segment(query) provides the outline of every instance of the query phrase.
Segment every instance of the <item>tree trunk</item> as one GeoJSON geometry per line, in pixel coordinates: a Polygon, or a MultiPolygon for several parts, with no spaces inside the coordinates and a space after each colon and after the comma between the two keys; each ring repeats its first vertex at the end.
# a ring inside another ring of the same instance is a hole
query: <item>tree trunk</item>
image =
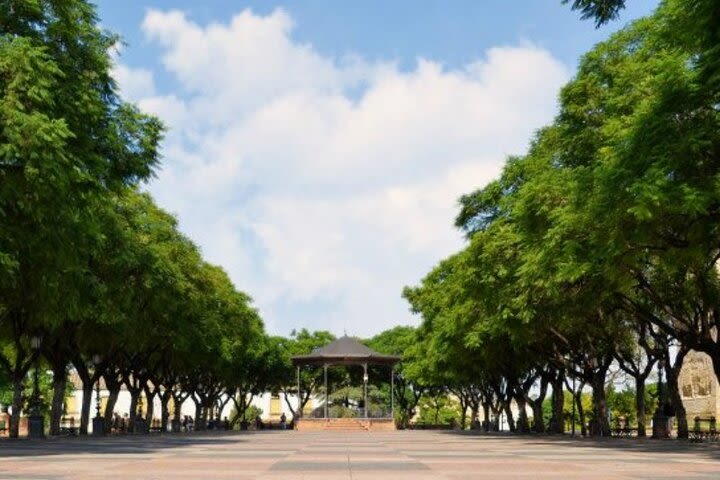
{"type": "Polygon", "coordinates": [[[542,405],[544,400],[539,398],[532,403],[533,416],[534,422],[534,431],[537,433],[543,433],[545,430],[542,405]]]}
{"type": "Polygon", "coordinates": [[[516,423],[511,408],[511,401],[508,401],[503,403],[503,409],[505,410],[507,418],[508,425],[511,432],[516,432],[517,430],[516,423]]]}
{"type": "MultiPolygon", "coordinates": [[[[670,401],[675,411],[677,428],[677,438],[688,439],[688,425],[686,411],[683,404],[678,385],[678,376],[682,367],[683,361],[688,351],[687,347],[681,346],[678,351],[673,364],[670,363],[669,355],[666,354],[664,360],[667,379],[667,385],[668,395],[667,397],[670,401]]],[[[659,408],[662,410],[663,406],[659,404],[659,408]]]]}
{"type": "Polygon", "coordinates": [[[168,426],[170,417],[169,410],[169,402],[172,397],[170,389],[166,389],[160,394],[161,414],[161,432],[168,432],[168,426]]]}
{"type": "Polygon", "coordinates": [[[493,404],[491,408],[492,409],[492,413],[494,416],[494,420],[493,425],[491,430],[494,431],[500,431],[501,423],[500,414],[502,410],[502,407],[498,404],[493,404]]]}
{"type": "Polygon", "coordinates": [[[213,406],[214,402],[212,399],[206,399],[203,405],[202,412],[202,422],[203,430],[206,430],[208,423],[211,418],[211,410],[213,406]]]}
{"type": "Polygon", "coordinates": [[[195,404],[195,413],[194,430],[204,430],[202,423],[202,401],[196,400],[193,395],[193,401],[195,404]]]}
{"type": "Polygon", "coordinates": [[[461,393],[455,395],[459,398],[458,399],[460,404],[461,415],[460,422],[460,426],[461,430],[465,430],[466,425],[466,421],[468,406],[467,397],[461,393]]]}
{"type": "Polygon", "coordinates": [[[559,373],[552,383],[552,416],[550,429],[552,433],[557,433],[564,434],[564,405],[563,374],[559,373]]]}
{"type": "Polygon", "coordinates": [[[19,438],[19,430],[20,416],[23,402],[24,376],[20,376],[16,374],[13,383],[12,412],[10,419],[10,425],[9,434],[10,438],[19,438]]]}
{"type": "Polygon", "coordinates": [[[594,417],[593,422],[595,426],[591,434],[599,436],[610,436],[610,430],[607,412],[607,404],[605,388],[606,369],[601,369],[593,375],[592,384],[593,415],[594,417]]]}
{"type": "Polygon", "coordinates": [[[547,392],[548,382],[544,375],[541,379],[540,389],[538,397],[530,403],[533,411],[534,425],[534,429],[536,433],[543,433],[545,429],[542,406],[546,397],[547,392]]]}
{"type": "Polygon", "coordinates": [[[489,432],[490,430],[490,404],[486,402],[482,404],[482,405],[484,417],[484,428],[485,432],[489,432]]]}
{"type": "Polygon", "coordinates": [[[181,421],[181,412],[182,402],[180,401],[178,396],[176,396],[173,392],[172,396],[174,405],[173,419],[178,422],[181,421]]]}
{"type": "Polygon", "coordinates": [[[527,413],[526,409],[527,405],[523,392],[517,396],[516,401],[518,408],[518,431],[521,433],[529,433],[529,425],[527,413]]]}
{"type": "Polygon", "coordinates": [[[118,381],[108,379],[109,375],[104,377],[106,387],[108,390],[108,397],[104,413],[104,424],[107,432],[111,431],[112,424],[115,406],[120,393],[121,385],[118,381]]]}
{"type": "Polygon", "coordinates": [[[148,428],[152,426],[152,422],[154,414],[154,400],[156,393],[156,389],[150,389],[147,383],[144,389],[146,396],[146,402],[147,406],[146,411],[146,417],[148,428]]]}
{"type": "Polygon", "coordinates": [[[641,376],[635,377],[636,399],[637,423],[638,433],[638,437],[646,437],[646,416],[645,393],[645,378],[641,376]]]}
{"type": "Polygon", "coordinates": [[[129,418],[128,433],[134,433],[135,421],[137,417],[137,404],[139,395],[139,391],[136,390],[131,388],[130,393],[131,398],[129,410],[129,418]]]}
{"type": "Polygon", "coordinates": [[[218,396],[215,401],[216,410],[215,415],[215,420],[221,423],[223,411],[228,403],[230,402],[231,394],[225,394],[225,398],[221,395],[218,396]]]}
{"type": "Polygon", "coordinates": [[[51,407],[50,430],[50,435],[60,435],[60,424],[63,414],[63,406],[67,381],[66,364],[63,362],[58,362],[53,365],[53,394],[51,407]]]}
{"type": "Polygon", "coordinates": [[[83,384],[82,389],[83,392],[82,397],[81,409],[80,422],[80,435],[88,435],[89,420],[90,416],[91,401],[93,386],[92,382],[83,380],[83,384]]]}
{"type": "Polygon", "coordinates": [[[581,428],[581,435],[584,437],[588,435],[586,424],[586,420],[584,408],[582,404],[582,389],[580,389],[576,395],[573,395],[576,406],[581,428]]]}
{"type": "Polygon", "coordinates": [[[239,420],[244,417],[245,413],[251,404],[254,397],[254,394],[243,393],[239,390],[235,396],[229,396],[235,407],[235,415],[230,420],[230,426],[234,427],[239,420]]]}

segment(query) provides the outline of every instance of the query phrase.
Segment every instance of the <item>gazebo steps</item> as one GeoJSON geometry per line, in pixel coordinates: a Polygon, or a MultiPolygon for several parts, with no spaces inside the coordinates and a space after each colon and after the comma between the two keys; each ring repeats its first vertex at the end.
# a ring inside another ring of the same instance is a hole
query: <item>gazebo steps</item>
{"type": "Polygon", "coordinates": [[[356,420],[352,419],[343,419],[335,419],[331,422],[326,423],[323,428],[324,430],[337,431],[368,431],[368,427],[360,422],[356,420]]]}
{"type": "Polygon", "coordinates": [[[296,421],[296,429],[307,431],[329,431],[352,432],[383,431],[395,431],[395,424],[394,420],[389,418],[385,419],[347,418],[332,418],[328,419],[318,418],[301,418],[296,421]]]}

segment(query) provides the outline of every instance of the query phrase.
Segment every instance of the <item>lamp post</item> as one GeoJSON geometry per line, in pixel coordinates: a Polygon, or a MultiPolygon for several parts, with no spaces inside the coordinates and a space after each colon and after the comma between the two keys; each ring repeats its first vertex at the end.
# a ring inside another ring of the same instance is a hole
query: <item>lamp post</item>
{"type": "Polygon", "coordinates": [[[31,347],[35,355],[35,364],[33,382],[33,391],[28,428],[28,436],[31,438],[44,438],[44,418],[41,411],[41,403],[39,387],[39,357],[42,340],[40,336],[33,336],[31,339],[31,347]]]}
{"type": "Polygon", "coordinates": [[[327,419],[328,417],[328,405],[329,401],[328,388],[328,367],[327,363],[325,364],[324,365],[324,391],[325,397],[324,414],[324,418],[327,419]]]}
{"type": "MultiPolygon", "coordinates": [[[[137,407],[137,412],[135,417],[134,430],[134,434],[142,434],[147,433],[146,428],[146,423],[143,417],[143,404],[142,393],[138,394],[137,407]]],[[[198,429],[198,426],[195,427],[198,429]]]]}
{"type": "Polygon", "coordinates": [[[363,383],[364,381],[364,408],[365,418],[368,418],[368,394],[367,390],[368,380],[368,376],[367,363],[365,363],[364,366],[363,383]]]}
{"type": "Polygon", "coordinates": [[[96,415],[93,419],[93,435],[104,435],[105,427],[103,418],[101,416],[101,402],[100,379],[100,366],[102,359],[101,355],[95,354],[93,357],[93,362],[95,367],[96,381],[96,415]]]}
{"type": "Polygon", "coordinates": [[[393,420],[395,419],[394,414],[394,400],[395,402],[394,395],[395,373],[394,365],[392,366],[391,367],[391,409],[390,416],[393,420]]]}
{"type": "Polygon", "coordinates": [[[663,374],[663,367],[662,360],[658,360],[658,384],[657,388],[658,394],[658,403],[657,408],[653,417],[653,433],[652,438],[669,438],[668,419],[663,410],[664,408],[663,374]]]}

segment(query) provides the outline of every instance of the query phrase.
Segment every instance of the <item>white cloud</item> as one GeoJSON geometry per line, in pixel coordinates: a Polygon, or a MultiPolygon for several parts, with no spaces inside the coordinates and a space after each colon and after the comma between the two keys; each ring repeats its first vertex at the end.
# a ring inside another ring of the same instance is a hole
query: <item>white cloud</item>
{"type": "Polygon", "coordinates": [[[544,50],[529,44],[493,48],[483,57],[459,69],[448,69],[433,61],[420,58],[412,71],[401,71],[391,62],[367,62],[356,56],[329,58],[292,38],[293,20],[280,8],[264,17],[245,10],[226,24],[197,25],[180,12],[149,11],[142,26],[147,37],[162,47],[164,68],[181,84],[180,91],[159,95],[143,71],[117,69],[124,92],[148,91],[138,100],[142,108],[161,115],[171,128],[165,147],[164,169],[151,187],[161,204],[180,215],[183,228],[200,244],[209,260],[226,266],[237,285],[254,296],[271,330],[281,333],[305,326],[367,335],[412,319],[400,294],[403,285],[416,283],[431,266],[463,244],[460,234],[452,228],[458,197],[496,177],[507,154],[523,152],[533,131],[550,120],[555,111],[557,89],[568,77],[568,70],[544,50]]]}
{"type": "Polygon", "coordinates": [[[118,83],[122,96],[127,100],[135,102],[141,99],[155,94],[155,86],[152,71],[141,68],[131,68],[125,65],[120,62],[121,46],[117,45],[111,51],[111,56],[114,62],[111,74],[118,83]]]}

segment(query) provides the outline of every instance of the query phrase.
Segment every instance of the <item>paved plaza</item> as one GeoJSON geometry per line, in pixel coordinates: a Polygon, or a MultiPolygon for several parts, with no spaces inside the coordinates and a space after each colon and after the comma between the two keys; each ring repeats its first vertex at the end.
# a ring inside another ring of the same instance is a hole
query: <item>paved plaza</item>
{"type": "Polygon", "coordinates": [[[516,478],[548,479],[553,478],[611,478],[624,479],[693,478],[720,479],[720,448],[716,445],[703,445],[666,441],[659,442],[610,439],[601,441],[546,437],[487,436],[444,432],[406,431],[381,433],[353,432],[298,432],[288,431],[137,436],[102,438],[70,438],[41,441],[0,441],[0,478],[5,479],[186,479],[390,479],[394,480],[516,478]]]}

